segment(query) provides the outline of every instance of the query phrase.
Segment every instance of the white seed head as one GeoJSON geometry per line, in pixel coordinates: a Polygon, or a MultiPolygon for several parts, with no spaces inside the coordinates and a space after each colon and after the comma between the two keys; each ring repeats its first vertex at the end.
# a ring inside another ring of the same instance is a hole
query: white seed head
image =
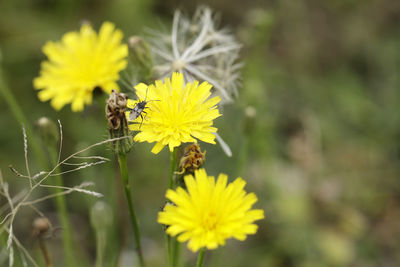
{"type": "Polygon", "coordinates": [[[226,29],[218,29],[217,26],[218,17],[207,7],[200,7],[196,11],[192,18],[184,17],[180,11],[175,11],[173,19],[173,23],[171,32],[165,33],[149,30],[150,35],[148,39],[154,59],[154,74],[157,79],[162,79],[171,76],[172,72],[177,71],[182,72],[187,83],[195,80],[206,81],[213,85],[214,91],[214,95],[219,95],[222,100],[219,104],[225,104],[233,102],[238,93],[238,87],[240,84],[240,71],[242,64],[238,62],[239,56],[240,46],[236,41],[232,33],[226,29]]]}

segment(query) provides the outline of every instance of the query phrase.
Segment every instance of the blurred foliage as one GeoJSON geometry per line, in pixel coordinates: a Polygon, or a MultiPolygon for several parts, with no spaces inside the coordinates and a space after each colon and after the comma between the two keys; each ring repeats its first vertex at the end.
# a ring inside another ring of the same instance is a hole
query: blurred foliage
{"type": "MultiPolygon", "coordinates": [[[[243,86],[235,104],[222,108],[224,116],[216,121],[220,134],[231,147],[234,155],[228,159],[218,146],[202,145],[208,152],[205,167],[210,174],[226,173],[232,178],[243,176],[248,182],[246,189],[257,194],[259,201],[256,206],[265,209],[266,219],[259,223],[259,232],[244,242],[231,241],[224,247],[206,255],[206,266],[223,266],[228,262],[233,266],[398,266],[400,262],[400,111],[400,1],[384,0],[364,0],[238,1],[207,1],[221,16],[221,25],[233,28],[243,45],[243,86]]],[[[72,113],[68,107],[57,113],[46,103],[40,103],[32,86],[32,79],[38,74],[40,62],[45,57],[40,51],[46,40],[57,40],[64,32],[78,28],[82,21],[88,20],[97,28],[104,20],[110,20],[123,30],[126,42],[131,35],[142,35],[144,27],[168,27],[175,7],[193,11],[194,3],[185,1],[68,0],[0,1],[0,46],[2,54],[2,68],[9,85],[32,124],[42,116],[62,120],[64,131],[64,155],[68,155],[82,147],[107,138],[104,104],[105,96],[98,96],[93,105],[86,108],[84,113],[72,113]]],[[[150,266],[163,266],[165,256],[163,234],[156,220],[157,213],[163,204],[168,172],[168,154],[165,150],[158,156],[150,154],[151,144],[136,144],[129,156],[131,180],[143,237],[145,254],[150,266]]],[[[105,257],[109,265],[128,260],[123,256],[134,251],[125,204],[119,183],[117,165],[113,162],[64,176],[66,184],[76,184],[82,181],[95,181],[97,190],[105,195],[103,200],[112,207],[114,230],[108,232],[105,257]]],[[[10,163],[21,170],[24,166],[21,124],[14,119],[6,102],[0,97],[1,148],[0,167],[13,195],[26,185],[7,170],[10,163]]],[[[89,212],[96,200],[74,193],[66,198],[71,215],[75,241],[87,262],[94,262],[96,238],[90,223],[89,212]]],[[[35,215],[27,209],[15,223],[16,234],[37,259],[42,259],[37,244],[33,239],[29,227],[35,215]]],[[[53,259],[62,257],[60,235],[55,235],[49,242],[53,259]]],[[[54,207],[50,200],[39,207],[54,225],[58,225],[54,207]]],[[[110,150],[98,147],[95,154],[114,159],[110,150]]],[[[187,251],[185,256],[189,264],[195,264],[195,255],[187,251]]],[[[38,170],[35,159],[31,158],[32,166],[38,170]]]]}

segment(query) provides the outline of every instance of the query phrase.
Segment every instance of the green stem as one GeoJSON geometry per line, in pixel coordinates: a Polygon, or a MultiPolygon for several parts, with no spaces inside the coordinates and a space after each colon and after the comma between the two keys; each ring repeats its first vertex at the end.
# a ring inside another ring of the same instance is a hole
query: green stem
{"type": "MultiPolygon", "coordinates": [[[[66,201],[64,195],[60,195],[55,198],[56,207],[62,230],[62,237],[63,246],[65,261],[66,266],[71,267],[75,266],[75,256],[73,251],[72,238],[72,233],[66,201]]],[[[52,148],[49,148],[51,160],[51,164],[55,166],[58,162],[58,154],[53,146],[52,148]]],[[[52,178],[52,185],[62,187],[64,186],[62,177],[63,176],[59,175],[52,178]]],[[[63,190],[60,188],[55,188],[55,193],[61,193],[63,190]]],[[[58,172],[62,171],[58,167],[58,172]]]]}
{"type": "Polygon", "coordinates": [[[141,267],[142,266],[144,266],[144,261],[141,247],[140,238],[140,234],[138,224],[135,213],[133,205],[133,202],[130,189],[129,178],[127,169],[127,165],[126,154],[120,154],[122,153],[118,154],[118,160],[120,167],[121,174],[125,193],[128,204],[131,220],[132,225],[135,239],[136,247],[141,267]]]}
{"type": "Polygon", "coordinates": [[[181,247],[179,242],[178,241],[176,237],[174,237],[172,243],[173,241],[173,246],[172,250],[173,254],[173,259],[172,263],[174,267],[177,267],[179,262],[180,256],[180,247],[181,247]]]}
{"type": "Polygon", "coordinates": [[[97,233],[96,256],[96,262],[95,266],[98,267],[102,267],[103,263],[103,258],[105,243],[106,238],[106,234],[104,231],[98,230],[97,233]]]}
{"type": "Polygon", "coordinates": [[[205,253],[206,249],[204,248],[203,248],[199,251],[197,263],[196,267],[202,267],[204,260],[205,253]]]}
{"type": "MultiPolygon", "coordinates": [[[[179,245],[177,240],[168,235],[167,237],[168,253],[168,266],[171,267],[176,267],[179,257],[179,245]]],[[[171,153],[170,156],[170,165],[169,180],[169,184],[168,189],[173,189],[175,185],[174,182],[176,168],[177,162],[177,155],[178,149],[175,148],[171,153]]]]}
{"type": "Polygon", "coordinates": [[[174,174],[176,170],[177,160],[177,153],[178,149],[175,148],[171,153],[170,156],[170,165],[169,182],[169,189],[173,189],[174,185],[174,174]]]}
{"type": "Polygon", "coordinates": [[[168,267],[173,267],[173,256],[172,245],[171,243],[173,238],[171,236],[167,235],[167,242],[168,258],[168,267]]]}

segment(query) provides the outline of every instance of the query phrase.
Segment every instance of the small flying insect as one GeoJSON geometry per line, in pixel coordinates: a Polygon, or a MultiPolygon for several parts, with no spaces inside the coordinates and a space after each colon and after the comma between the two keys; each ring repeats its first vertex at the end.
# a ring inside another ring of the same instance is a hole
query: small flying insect
{"type": "Polygon", "coordinates": [[[147,88],[146,93],[145,100],[141,101],[139,99],[137,104],[132,108],[126,108],[130,111],[129,116],[129,120],[132,121],[136,119],[140,116],[141,118],[141,122],[139,128],[140,129],[142,125],[143,121],[146,117],[147,116],[147,112],[145,110],[146,108],[150,108],[146,106],[149,102],[154,101],[161,101],[159,100],[151,100],[147,101],[147,96],[148,90],[147,88]],[[145,114],[144,118],[143,115],[143,114],[145,114]]]}

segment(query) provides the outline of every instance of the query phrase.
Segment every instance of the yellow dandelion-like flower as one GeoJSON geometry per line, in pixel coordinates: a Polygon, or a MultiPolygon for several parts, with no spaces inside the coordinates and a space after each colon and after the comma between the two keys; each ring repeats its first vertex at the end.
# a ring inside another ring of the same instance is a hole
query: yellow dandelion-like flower
{"type": "Polygon", "coordinates": [[[39,100],[44,101],[51,100],[51,104],[56,110],[60,110],[64,105],[71,103],[71,107],[73,111],[82,111],[85,104],[90,104],[92,100],[92,93],[95,88],[99,88],[109,94],[113,89],[120,90],[116,82],[119,78],[119,72],[127,67],[127,61],[128,49],[127,45],[121,43],[123,36],[122,32],[115,28],[114,24],[105,21],[97,34],[90,25],[86,24],[82,26],[79,32],[69,32],[65,34],[59,42],[48,42],[44,45],[43,50],[44,54],[48,57],[48,61],[44,61],[41,65],[40,76],[34,79],[33,83],[35,88],[41,90],[38,94],[39,100]]]}
{"type": "MultiPolygon", "coordinates": [[[[220,100],[219,96],[209,99],[211,94],[210,90],[212,87],[209,83],[204,82],[199,85],[198,81],[184,84],[183,74],[179,73],[173,73],[171,80],[167,78],[164,83],[158,80],[155,84],[148,86],[142,83],[136,86],[135,85],[136,93],[140,100],[144,100],[148,101],[146,107],[142,113],[143,119],[140,116],[131,122],[130,129],[134,131],[140,131],[134,138],[135,141],[142,142],[157,142],[151,151],[156,154],[160,152],[164,146],[168,145],[171,151],[182,143],[191,142],[196,142],[196,138],[205,142],[215,144],[215,133],[218,128],[212,127],[213,120],[221,115],[216,105],[220,100]]],[[[128,108],[134,108],[138,101],[128,100],[128,108]]],[[[128,119],[129,121],[129,112],[127,112],[128,119]]]]}
{"type": "Polygon", "coordinates": [[[247,194],[243,189],[246,183],[243,179],[238,178],[233,182],[227,185],[227,176],[221,173],[216,182],[213,176],[207,176],[205,169],[195,170],[195,178],[190,175],[184,177],[187,191],[180,187],[175,190],[168,190],[165,196],[175,204],[166,206],[163,211],[158,213],[158,222],[169,226],[166,231],[169,235],[173,236],[180,235],[176,238],[181,242],[185,242],[189,240],[188,244],[188,248],[194,252],[203,247],[210,249],[215,249],[220,245],[224,245],[227,238],[235,238],[242,241],[245,240],[247,235],[256,233],[258,227],[252,222],[264,218],[264,211],[259,209],[251,209],[252,205],[258,200],[254,193],[247,194]]]}

